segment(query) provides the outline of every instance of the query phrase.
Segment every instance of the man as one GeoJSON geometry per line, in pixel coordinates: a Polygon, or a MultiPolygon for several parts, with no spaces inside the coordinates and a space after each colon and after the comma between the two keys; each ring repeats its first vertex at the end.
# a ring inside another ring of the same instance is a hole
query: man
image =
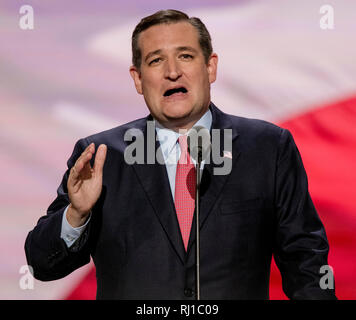
{"type": "Polygon", "coordinates": [[[201,182],[200,217],[200,278],[202,299],[268,299],[269,273],[272,252],[281,272],[284,292],[290,299],[335,299],[334,291],[320,288],[320,267],[327,264],[328,244],[324,228],[316,212],[308,191],[307,179],[299,153],[289,132],[270,123],[223,114],[210,100],[210,86],[216,79],[218,57],[212,50],[210,35],[201,21],[176,10],[165,10],[142,19],[135,29],[132,37],[133,65],[130,70],[137,92],[143,95],[150,112],[150,116],[78,141],[68,162],[68,169],[58,190],[58,196],[28,236],[25,247],[28,264],[33,267],[35,277],[43,281],[58,279],[87,263],[92,255],[96,267],[98,299],[196,299],[194,198],[196,186],[191,176],[196,173],[187,148],[186,132],[197,126],[202,126],[210,130],[231,130],[231,150],[224,150],[224,144],[219,145],[220,152],[231,160],[231,170],[225,175],[215,175],[216,163],[206,161],[201,182]],[[153,119],[158,143],[153,145],[155,152],[163,157],[164,163],[148,163],[146,154],[151,145],[145,144],[145,163],[128,164],[126,151],[133,142],[127,141],[127,132],[133,129],[143,133],[145,141],[149,134],[148,123],[153,119]]]}

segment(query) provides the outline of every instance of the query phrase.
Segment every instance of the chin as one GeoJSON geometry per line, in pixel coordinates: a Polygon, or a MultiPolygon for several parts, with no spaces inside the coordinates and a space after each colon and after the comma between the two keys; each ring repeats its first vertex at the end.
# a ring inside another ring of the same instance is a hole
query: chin
{"type": "Polygon", "coordinates": [[[185,110],[181,112],[173,112],[165,114],[165,117],[170,121],[179,121],[180,119],[183,120],[189,118],[191,115],[191,111],[193,110],[189,109],[191,110],[185,110]]]}
{"type": "Polygon", "coordinates": [[[187,106],[187,104],[178,104],[180,103],[166,107],[166,108],[165,116],[168,118],[166,119],[176,119],[185,118],[189,116],[192,112],[193,108],[191,106],[187,106]]]}

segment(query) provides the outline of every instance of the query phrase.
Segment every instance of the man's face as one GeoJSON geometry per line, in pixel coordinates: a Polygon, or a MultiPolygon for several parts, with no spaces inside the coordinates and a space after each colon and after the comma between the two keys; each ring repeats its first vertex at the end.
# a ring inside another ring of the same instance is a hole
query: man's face
{"type": "Polygon", "coordinates": [[[189,129],[208,109],[210,101],[210,84],[216,80],[217,60],[217,54],[212,54],[206,64],[203,53],[198,41],[198,34],[195,28],[187,22],[179,22],[172,24],[162,24],[153,26],[142,32],[139,37],[138,42],[141,52],[142,59],[140,71],[133,66],[129,70],[134,80],[136,89],[139,94],[143,94],[146,103],[153,117],[166,127],[176,130],[183,128],[189,129]]]}

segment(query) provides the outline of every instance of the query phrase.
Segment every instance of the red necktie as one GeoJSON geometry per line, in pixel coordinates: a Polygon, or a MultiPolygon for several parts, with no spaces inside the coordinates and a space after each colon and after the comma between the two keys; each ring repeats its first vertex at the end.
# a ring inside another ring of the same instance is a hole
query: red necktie
{"type": "Polygon", "coordinates": [[[195,196],[196,182],[195,167],[191,160],[187,146],[187,135],[183,135],[178,138],[181,150],[181,154],[177,166],[175,184],[175,206],[178,220],[184,244],[186,251],[187,248],[195,206],[195,196]]]}

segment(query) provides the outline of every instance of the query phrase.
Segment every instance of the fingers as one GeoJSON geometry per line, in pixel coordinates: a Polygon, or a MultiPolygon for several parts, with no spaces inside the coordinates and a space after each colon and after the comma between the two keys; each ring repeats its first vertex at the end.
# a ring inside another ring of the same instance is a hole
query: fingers
{"type": "Polygon", "coordinates": [[[105,162],[107,151],[107,146],[104,144],[102,144],[98,147],[97,152],[95,158],[94,167],[93,167],[95,174],[102,174],[103,168],[105,162]]]}
{"type": "Polygon", "coordinates": [[[92,157],[95,151],[95,147],[94,143],[91,143],[82,153],[80,157],[79,157],[74,165],[71,170],[71,178],[75,179],[74,180],[78,179],[79,176],[84,167],[88,164],[92,157]]]}

